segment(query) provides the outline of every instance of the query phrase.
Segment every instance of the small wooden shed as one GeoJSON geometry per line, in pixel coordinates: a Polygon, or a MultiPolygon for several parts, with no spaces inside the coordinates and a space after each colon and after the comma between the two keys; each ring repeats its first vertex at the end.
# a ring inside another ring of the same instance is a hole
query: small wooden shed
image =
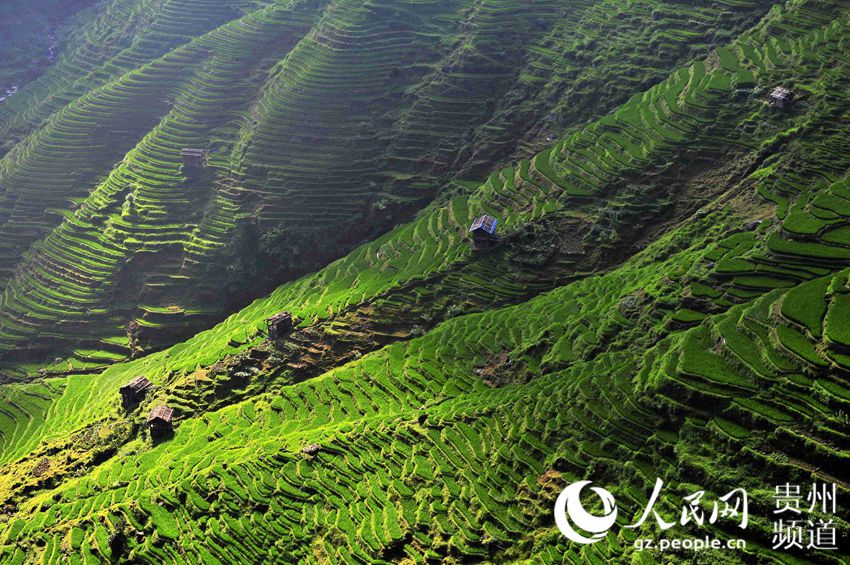
{"type": "Polygon", "coordinates": [[[321,445],[315,443],[305,446],[301,451],[301,453],[312,456],[316,455],[321,449],[321,445]]]}
{"type": "Polygon", "coordinates": [[[148,390],[153,388],[153,383],[143,376],[140,375],[135,377],[119,389],[122,398],[122,402],[125,407],[132,406],[141,402],[148,390]]]}
{"type": "Polygon", "coordinates": [[[191,168],[204,168],[207,163],[207,155],[206,150],[194,148],[183,148],[181,151],[181,155],[184,167],[191,168]]]}
{"type": "Polygon", "coordinates": [[[490,246],[495,240],[496,228],[499,220],[489,215],[483,215],[474,219],[469,231],[477,248],[482,248],[490,246]]]}
{"type": "Polygon", "coordinates": [[[266,320],[269,339],[275,340],[284,337],[293,328],[293,319],[290,313],[285,311],[276,314],[270,317],[266,320]]]}
{"type": "Polygon", "coordinates": [[[173,416],[173,409],[165,405],[159,405],[152,409],[147,418],[147,425],[152,436],[162,435],[173,430],[173,424],[172,420],[173,416]]]}
{"type": "Polygon", "coordinates": [[[794,94],[786,88],[779,86],[771,90],[770,99],[772,104],[777,107],[784,108],[791,105],[794,100],[794,94]]]}

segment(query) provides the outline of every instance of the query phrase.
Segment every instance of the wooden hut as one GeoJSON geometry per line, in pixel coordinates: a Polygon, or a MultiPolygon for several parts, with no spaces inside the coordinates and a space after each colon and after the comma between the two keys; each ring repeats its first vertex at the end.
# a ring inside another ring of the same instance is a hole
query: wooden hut
{"type": "Polygon", "coordinates": [[[284,311],[276,314],[270,317],[266,320],[269,339],[275,340],[283,337],[293,328],[293,318],[289,312],[284,311]]]}
{"type": "Polygon", "coordinates": [[[770,94],[770,99],[772,104],[777,107],[784,108],[791,105],[794,100],[794,94],[789,90],[783,87],[775,87],[770,94]]]}
{"type": "Polygon", "coordinates": [[[173,409],[165,405],[159,405],[152,409],[147,418],[147,425],[152,436],[156,436],[165,434],[171,432],[173,428],[172,417],[173,419],[173,409]]]}
{"type": "Polygon", "coordinates": [[[181,151],[181,155],[183,162],[183,166],[187,168],[204,168],[207,163],[207,155],[206,150],[194,148],[183,148],[181,151]]]}
{"type": "Polygon", "coordinates": [[[301,451],[301,453],[311,456],[315,456],[321,449],[320,445],[316,443],[305,446],[301,451]]]}
{"type": "Polygon", "coordinates": [[[491,246],[495,241],[495,237],[498,220],[492,216],[488,215],[483,215],[474,219],[469,231],[475,244],[476,248],[485,248],[491,246]]]}
{"type": "Polygon", "coordinates": [[[122,402],[125,407],[133,406],[141,402],[148,390],[152,389],[154,385],[145,377],[140,375],[134,378],[120,388],[119,391],[122,397],[122,402]]]}

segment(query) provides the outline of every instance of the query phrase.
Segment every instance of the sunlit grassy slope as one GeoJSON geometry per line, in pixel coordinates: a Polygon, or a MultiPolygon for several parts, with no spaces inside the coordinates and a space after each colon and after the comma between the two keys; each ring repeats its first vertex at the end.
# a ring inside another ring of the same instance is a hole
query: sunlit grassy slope
{"type": "MultiPolygon", "coordinates": [[[[0,350],[15,375],[22,364],[62,359],[74,369],[100,367],[128,356],[132,339],[146,348],[160,348],[224,318],[221,258],[233,242],[238,224],[254,217],[263,229],[284,226],[297,241],[300,228],[324,227],[326,239],[336,241],[338,257],[355,246],[362,233],[385,228],[387,219],[408,217],[444,187],[450,177],[483,178],[499,164],[531,156],[577,126],[663,79],[671,70],[753,24],[773,3],[764,0],[679,2],[657,0],[588,2],[581,0],[405,2],[372,0],[190,1],[109,0],[77,22],[52,68],[0,105],[0,336],[0,350]],[[179,149],[188,146],[210,149],[210,165],[202,175],[180,169],[179,149]]],[[[260,281],[244,285],[248,299],[260,281]]]]}
{"type": "MultiPolygon", "coordinates": [[[[702,554],[704,562],[842,563],[849,551],[771,551],[773,484],[835,481],[841,501],[848,493],[850,261],[850,120],[850,9],[841,2],[791,2],[775,8],[755,27],[677,70],[599,119],[571,128],[552,148],[490,174],[486,183],[443,196],[412,220],[316,273],[284,285],[211,329],[169,349],[92,374],[38,378],[1,388],[0,554],[6,562],[123,559],[151,562],[363,562],[506,561],[594,563],[693,563],[694,555],[633,550],[633,536],[659,534],[617,529],[602,542],[583,548],[568,544],[552,523],[551,506],[561,488],[578,478],[592,478],[616,494],[623,525],[635,519],[658,476],[679,496],[703,488],[709,499],[741,486],[752,496],[748,530],[722,525],[684,530],[695,536],[746,537],[744,554],[702,554]],[[471,217],[486,210],[501,218],[501,245],[488,252],[472,252],[465,231],[471,217]],[[148,409],[164,401],[177,409],[175,436],[154,446],[140,426],[148,409]],[[145,374],[159,386],[135,412],[121,411],[117,388],[136,374],[145,374]],[[298,331],[277,346],[263,340],[262,320],[285,308],[299,319],[298,331]],[[766,93],[779,83],[798,92],[798,102],[785,112],[766,104],[766,93]],[[300,451],[314,442],[321,448],[314,456],[300,451]]],[[[842,539],[850,534],[847,509],[840,505],[835,521],[842,539]]],[[[671,520],[679,510],[665,501],[658,510],[671,520]]]]}

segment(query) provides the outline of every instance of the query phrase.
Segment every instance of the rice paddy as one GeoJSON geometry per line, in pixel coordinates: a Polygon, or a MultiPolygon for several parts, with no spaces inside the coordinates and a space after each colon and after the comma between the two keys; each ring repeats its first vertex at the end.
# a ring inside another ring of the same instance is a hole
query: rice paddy
{"type": "MultiPolygon", "coordinates": [[[[615,494],[623,524],[640,512],[657,476],[675,493],[702,488],[710,500],[738,486],[751,492],[751,524],[745,532],[714,525],[684,528],[688,534],[746,538],[747,549],[730,559],[767,562],[839,563],[850,558],[847,549],[773,551],[770,512],[775,482],[834,482],[846,497],[850,398],[850,241],[850,136],[847,132],[850,10],[841,2],[799,2],[783,4],[704,2],[683,7],[644,1],[619,11],[615,4],[483,2],[477,9],[475,49],[487,49],[486,33],[521,18],[539,33],[516,83],[498,88],[547,92],[559,81],[591,74],[577,57],[573,66],[557,63],[559,37],[654,13],[651,45],[676,64],[655,80],[655,68],[611,88],[611,112],[571,124],[547,147],[518,143],[509,165],[491,166],[478,182],[457,182],[415,216],[314,273],[289,282],[192,338],[134,360],[115,362],[101,347],[78,343],[73,359],[49,365],[110,364],[77,374],[35,373],[36,364],[9,365],[21,379],[0,386],[0,558],[3,562],[135,560],[146,562],[394,562],[690,563],[692,554],[634,549],[635,532],[623,529],[590,546],[571,545],[556,529],[550,509],[561,488],[589,477],[615,494]],[[143,428],[147,411],[163,402],[176,409],[174,436],[154,443],[143,428]],[[473,218],[486,213],[499,219],[498,245],[476,251],[466,230],[473,218]],[[117,389],[139,374],[158,386],[133,410],[122,409],[117,389]],[[292,334],[273,343],[265,338],[265,318],[284,309],[297,321],[292,334]],[[707,41],[699,26],[675,25],[685,18],[713,30],[718,47],[681,63],[671,52],[707,41]],[[769,105],[766,94],[778,83],[793,88],[799,99],[787,110],[769,105]],[[726,6],[760,17],[720,23],[726,6]],[[548,86],[531,78],[543,68],[560,69],[548,86]],[[584,16],[546,20],[555,8],[584,16]],[[613,93],[628,82],[632,97],[613,93]]],[[[26,343],[29,328],[54,327],[57,342],[66,343],[58,318],[76,332],[95,323],[115,343],[103,287],[130,254],[127,240],[148,254],[173,244],[203,263],[204,235],[252,201],[278,219],[297,223],[320,203],[291,204],[316,189],[317,169],[328,173],[320,194],[345,217],[356,199],[345,183],[370,174],[350,168],[383,145],[378,128],[364,138],[356,115],[298,90],[313,87],[333,98],[342,84],[313,68],[357,78],[355,107],[368,114],[372,84],[404,44],[404,34],[381,34],[353,3],[335,2],[313,20],[290,17],[286,5],[246,6],[242,18],[213,31],[220,39],[187,41],[130,82],[168,71],[170,56],[197,62],[175,79],[175,95],[187,97],[150,130],[71,217],[51,229],[29,255],[26,275],[11,275],[0,305],[0,344],[26,343]],[[242,158],[211,156],[210,174],[236,179],[208,202],[211,210],[229,194],[240,195],[187,241],[181,220],[193,201],[151,182],[157,169],[179,176],[180,166],[167,150],[203,137],[196,130],[220,119],[218,133],[234,134],[220,108],[232,99],[233,82],[222,78],[233,61],[214,50],[266,31],[271,42],[284,27],[292,41],[256,101],[252,131],[232,138],[242,158]],[[288,151],[279,130],[316,102],[315,117],[336,141],[318,150],[288,151]],[[368,70],[325,50],[374,50],[368,70]],[[112,216],[107,239],[94,238],[98,201],[112,216]],[[132,177],[137,212],[119,213],[126,200],[119,188],[132,177]],[[18,292],[38,282],[51,292],[18,292]]],[[[415,155],[455,154],[425,140],[433,132],[450,137],[474,123],[422,110],[427,102],[455,115],[448,90],[422,90],[405,115],[431,131],[392,140],[415,155]]],[[[431,2],[377,3],[364,5],[374,12],[400,10],[395,22],[422,17],[416,27],[465,21],[431,2]]],[[[499,76],[500,65],[475,78],[461,60],[438,65],[447,85],[499,76]]],[[[143,321],[162,328],[191,310],[146,303],[143,321]]],[[[386,197],[415,199],[412,183],[387,185],[386,197]]],[[[846,507],[835,516],[840,538],[850,534],[846,507]]],[[[636,41],[622,30],[606,49],[636,41]]],[[[174,289],[190,283],[159,277],[154,282],[174,289]]],[[[623,66],[650,55],[636,48],[623,66]]],[[[708,551],[705,562],[729,557],[708,551]]],[[[441,178],[418,170],[416,180],[441,178]]]]}

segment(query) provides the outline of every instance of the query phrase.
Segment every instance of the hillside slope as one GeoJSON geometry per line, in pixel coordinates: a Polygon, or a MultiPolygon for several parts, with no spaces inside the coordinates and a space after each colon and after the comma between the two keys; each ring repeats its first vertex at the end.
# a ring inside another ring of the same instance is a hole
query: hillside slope
{"type": "Polygon", "coordinates": [[[96,368],[185,338],[288,279],[318,268],[411,215],[456,178],[483,178],[500,163],[531,156],[564,133],[664,78],[670,70],[756,22],[773,4],[764,0],[679,2],[657,0],[588,2],[580,0],[408,2],[300,0],[254,2],[109,0],[99,3],[95,17],[79,21],[77,31],[46,74],[0,105],[0,131],[4,154],[0,161],[0,348],[11,373],[60,357],[74,370],[96,368]],[[209,150],[209,165],[201,171],[180,167],[183,146],[209,150]],[[279,234],[261,250],[255,233],[279,234]]]}
{"type": "Polygon", "coordinates": [[[24,85],[38,78],[54,62],[63,42],[68,40],[68,32],[80,25],[76,18],[90,18],[92,12],[84,9],[94,4],[94,0],[43,0],[36,2],[21,0],[7,0],[0,8],[0,37],[4,37],[0,49],[0,101],[4,101],[19,92],[24,85]]]}
{"type": "MultiPolygon", "coordinates": [[[[703,562],[842,563],[849,551],[771,550],[772,484],[833,481],[846,499],[850,396],[847,321],[850,290],[850,98],[850,9],[842,2],[797,1],[774,7],[758,24],[703,57],[694,60],[597,120],[570,128],[559,142],[530,158],[494,172],[479,186],[445,193],[411,220],[320,270],[281,287],[210,329],[164,351],[89,374],[42,376],[0,387],[0,542],[3,561],[128,558],[148,561],[464,561],[693,563],[693,554],[634,550],[631,542],[640,533],[623,530],[583,549],[567,543],[552,523],[551,504],[562,487],[582,477],[600,482],[616,496],[623,525],[637,515],[658,476],[674,494],[704,488],[709,499],[741,486],[752,494],[750,527],[744,532],[725,523],[686,530],[695,536],[746,537],[745,553],[705,552],[703,562]],[[465,232],[471,218],[485,210],[501,218],[500,245],[475,253],[465,232]],[[148,409],[165,401],[176,409],[178,423],[173,437],[154,445],[142,428],[148,409]],[[159,385],[137,409],[126,413],[119,405],[118,386],[142,373],[159,385]],[[264,339],[263,319],[285,309],[299,320],[296,331],[278,344],[264,339]],[[767,92],[781,83],[799,94],[792,108],[779,109],[767,103],[767,92]]],[[[850,533],[846,506],[834,516],[841,540],[850,533]]],[[[669,519],[678,510],[665,504],[659,508],[669,519]]]]}

